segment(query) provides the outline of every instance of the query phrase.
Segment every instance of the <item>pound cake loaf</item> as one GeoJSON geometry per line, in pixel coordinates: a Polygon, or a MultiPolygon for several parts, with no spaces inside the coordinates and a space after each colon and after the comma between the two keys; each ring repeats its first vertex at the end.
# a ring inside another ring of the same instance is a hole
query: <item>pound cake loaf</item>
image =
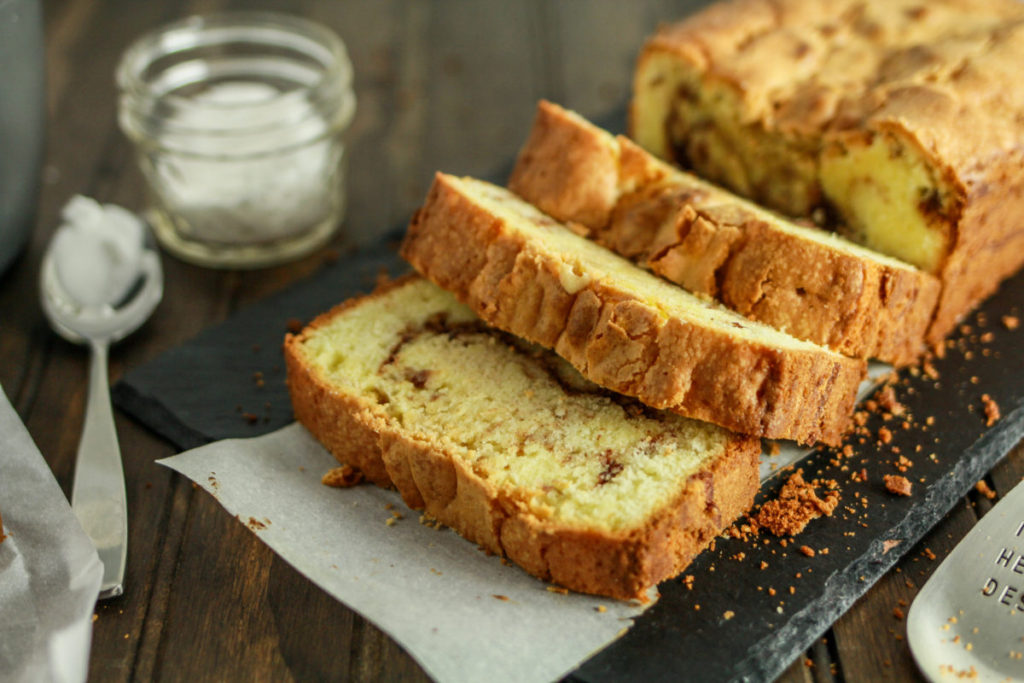
{"type": "Polygon", "coordinates": [[[714,5],[679,24],[664,27],[648,41],[637,62],[631,116],[631,135],[642,146],[773,208],[795,215],[837,216],[853,240],[937,275],[944,285],[928,337],[939,341],[962,316],[1024,263],[1024,94],[1019,75],[1024,59],[1024,4],[1015,0],[892,0],[869,3],[858,0],[733,0],[714,5]]]}
{"type": "Polygon", "coordinates": [[[645,404],[714,423],[747,435],[837,444],[849,426],[858,384],[865,375],[866,363],[795,338],[741,316],[712,301],[695,296],[578,235],[507,190],[482,181],[438,173],[424,205],[414,217],[402,246],[402,256],[424,275],[457,296],[488,323],[556,351],[591,381],[617,392],[637,397],[645,404]]]}
{"type": "Polygon", "coordinates": [[[649,408],[590,383],[558,356],[487,326],[452,295],[416,276],[393,282],[369,296],[346,303],[325,314],[285,342],[288,381],[296,416],[341,462],[362,468],[380,485],[394,484],[405,501],[491,551],[506,556],[532,574],[573,590],[625,599],[646,599],[647,588],[680,572],[717,534],[751,506],[758,484],[759,440],[732,434],[722,428],[649,408]]]}
{"type": "Polygon", "coordinates": [[[914,361],[920,354],[940,289],[938,279],[908,264],[881,255],[823,230],[794,224],[657,159],[621,135],[616,137],[562,107],[543,100],[539,105],[534,125],[510,178],[509,188],[554,218],[582,225],[590,238],[691,291],[711,296],[747,317],[850,356],[879,359],[899,366],[914,361]]]}

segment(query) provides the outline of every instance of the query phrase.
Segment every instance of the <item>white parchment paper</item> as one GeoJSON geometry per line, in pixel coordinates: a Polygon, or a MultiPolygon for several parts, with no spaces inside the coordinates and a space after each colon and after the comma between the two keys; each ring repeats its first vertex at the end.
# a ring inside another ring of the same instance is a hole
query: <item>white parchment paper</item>
{"type": "Polygon", "coordinates": [[[337,490],[322,485],[319,478],[338,463],[297,423],[271,434],[253,439],[220,441],[158,462],[181,472],[208,491],[283,558],[320,587],[390,634],[437,681],[541,681],[557,679],[621,635],[644,608],[636,604],[581,595],[552,593],[544,583],[484,552],[449,530],[437,530],[419,523],[419,514],[406,508],[398,494],[369,485],[337,490]]]}
{"type": "Polygon", "coordinates": [[[50,470],[4,393],[0,388],[0,512],[7,537],[0,545],[0,681],[80,683],[86,679],[94,609],[102,577],[102,565],[92,544],[80,526],[50,470]]]}

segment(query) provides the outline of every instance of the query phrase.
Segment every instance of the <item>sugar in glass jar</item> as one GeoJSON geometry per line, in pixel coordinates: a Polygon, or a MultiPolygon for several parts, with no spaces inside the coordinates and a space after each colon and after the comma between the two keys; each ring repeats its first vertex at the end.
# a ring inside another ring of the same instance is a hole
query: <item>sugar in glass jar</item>
{"type": "Polygon", "coordinates": [[[271,13],[238,12],[185,19],[143,36],[126,49],[117,71],[120,127],[133,142],[151,193],[149,219],[163,248],[186,261],[213,267],[240,268],[267,266],[297,258],[328,242],[339,226],[345,209],[345,156],[344,135],[355,111],[351,64],[342,41],[326,27],[297,17],[271,13]]]}

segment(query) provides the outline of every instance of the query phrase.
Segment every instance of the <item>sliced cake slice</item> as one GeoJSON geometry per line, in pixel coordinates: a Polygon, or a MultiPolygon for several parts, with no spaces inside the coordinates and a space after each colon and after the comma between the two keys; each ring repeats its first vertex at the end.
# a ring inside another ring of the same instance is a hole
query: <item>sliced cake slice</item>
{"type": "Polygon", "coordinates": [[[1016,0],[889,0],[881,3],[858,0],[735,0],[715,3],[683,21],[662,27],[648,40],[637,61],[631,110],[631,135],[643,147],[790,216],[837,216],[852,239],[939,276],[943,289],[928,336],[931,342],[943,338],[963,315],[1024,264],[1024,98],[1020,72],[1024,57],[1024,4],[1016,0]]]}
{"type": "Polygon", "coordinates": [[[792,337],[691,294],[578,235],[507,190],[482,181],[438,173],[424,205],[413,217],[401,253],[422,274],[456,295],[486,321],[502,329],[555,350],[591,380],[609,389],[639,398],[645,404],[715,423],[749,435],[836,444],[849,425],[858,384],[865,374],[866,363],[792,337]]]}
{"type": "Polygon", "coordinates": [[[574,590],[625,599],[646,599],[647,588],[680,572],[715,536],[751,506],[757,487],[758,440],[668,412],[655,410],[592,384],[556,355],[487,326],[453,296],[424,279],[404,278],[320,316],[298,335],[288,335],[285,344],[288,380],[296,417],[342,462],[359,468],[380,485],[394,484],[405,501],[491,551],[508,557],[530,573],[574,590]]]}
{"type": "Polygon", "coordinates": [[[660,161],[622,136],[614,136],[558,105],[541,101],[532,130],[509,181],[509,188],[553,217],[585,226],[589,237],[691,291],[712,296],[739,313],[801,338],[855,357],[874,358],[899,366],[919,357],[940,290],[939,279],[908,264],[863,248],[830,232],[794,223],[660,161]]]}

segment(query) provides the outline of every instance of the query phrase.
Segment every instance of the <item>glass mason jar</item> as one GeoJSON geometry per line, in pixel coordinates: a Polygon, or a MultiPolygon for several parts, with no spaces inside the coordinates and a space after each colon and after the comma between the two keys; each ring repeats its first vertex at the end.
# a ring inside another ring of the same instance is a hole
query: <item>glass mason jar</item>
{"type": "Polygon", "coordinates": [[[142,36],[127,49],[117,69],[120,127],[135,145],[139,162],[151,192],[149,218],[162,247],[184,260],[206,266],[237,268],[266,266],[297,258],[328,242],[340,224],[345,208],[345,155],[343,136],[355,111],[351,64],[342,41],[326,27],[300,18],[270,13],[239,12],[184,19],[142,36]]]}

